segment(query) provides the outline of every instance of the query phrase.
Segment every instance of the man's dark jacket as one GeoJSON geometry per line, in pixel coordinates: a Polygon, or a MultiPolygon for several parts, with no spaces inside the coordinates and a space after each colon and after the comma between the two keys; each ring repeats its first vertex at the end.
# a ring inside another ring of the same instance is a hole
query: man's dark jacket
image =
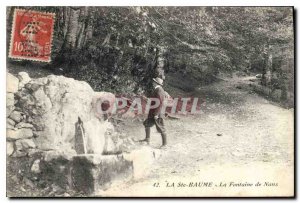
{"type": "MultiPolygon", "coordinates": [[[[155,117],[153,116],[158,116],[162,118],[164,117],[163,113],[161,111],[162,108],[164,103],[165,95],[164,91],[162,87],[158,85],[153,91],[151,95],[150,94],[150,98],[158,98],[160,102],[158,107],[153,109],[150,109],[148,117],[151,118],[155,117]]],[[[152,101],[151,104],[151,106],[155,105],[155,101],[152,101]]]]}

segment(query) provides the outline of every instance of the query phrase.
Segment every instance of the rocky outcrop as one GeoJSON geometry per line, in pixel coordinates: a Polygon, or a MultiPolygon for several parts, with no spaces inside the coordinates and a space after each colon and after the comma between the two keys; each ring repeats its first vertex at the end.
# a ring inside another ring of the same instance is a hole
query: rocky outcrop
{"type": "Polygon", "coordinates": [[[8,72],[6,77],[7,81],[6,88],[7,93],[16,93],[18,91],[19,83],[19,79],[13,75],[9,73],[8,72]]]}
{"type": "Polygon", "coordinates": [[[56,150],[65,149],[65,151],[75,151],[75,139],[76,129],[75,125],[78,121],[78,117],[82,122],[82,127],[83,131],[79,133],[83,138],[81,145],[84,143],[86,150],[80,153],[93,153],[97,154],[108,153],[115,153],[118,151],[110,136],[114,132],[114,128],[112,124],[104,120],[100,115],[96,113],[93,103],[97,99],[108,95],[113,96],[113,94],[109,93],[94,92],[92,88],[85,82],[72,79],[61,76],[50,75],[47,77],[35,79],[31,79],[28,74],[24,72],[20,72],[17,77],[7,72],[7,140],[13,143],[17,141],[18,145],[14,145],[15,150],[25,152],[21,154],[26,155],[26,149],[38,149],[42,151],[56,150]],[[21,140],[26,139],[29,144],[29,139],[33,139],[27,147],[21,140]]]}
{"type": "Polygon", "coordinates": [[[75,123],[76,123],[79,116],[84,121],[89,121],[92,119],[93,113],[91,106],[91,102],[93,95],[93,91],[87,83],[68,78],[61,76],[54,76],[52,75],[45,78],[41,78],[34,80],[32,80],[23,87],[17,94],[18,101],[17,105],[22,109],[26,116],[26,121],[32,124],[36,131],[35,135],[36,135],[35,141],[38,147],[43,150],[54,150],[63,148],[68,149],[74,148],[75,123]]]}
{"type": "Polygon", "coordinates": [[[73,190],[85,194],[93,194],[108,187],[115,180],[134,177],[141,177],[142,173],[152,162],[154,152],[147,150],[145,152],[135,151],[131,153],[135,145],[132,139],[124,134],[116,132],[112,123],[107,120],[110,114],[102,114],[97,111],[99,101],[103,102],[109,107],[116,97],[112,93],[102,92],[96,92],[85,82],[61,76],[50,75],[43,78],[31,79],[26,72],[20,72],[17,77],[7,72],[7,110],[6,114],[7,120],[6,132],[7,148],[7,156],[20,160],[27,163],[21,165],[20,171],[27,171],[23,178],[28,186],[33,188],[37,185],[50,185],[54,194],[58,191],[66,191],[73,190]],[[128,153],[122,155],[122,150],[128,153]],[[139,152],[143,156],[138,156],[139,152]]]}

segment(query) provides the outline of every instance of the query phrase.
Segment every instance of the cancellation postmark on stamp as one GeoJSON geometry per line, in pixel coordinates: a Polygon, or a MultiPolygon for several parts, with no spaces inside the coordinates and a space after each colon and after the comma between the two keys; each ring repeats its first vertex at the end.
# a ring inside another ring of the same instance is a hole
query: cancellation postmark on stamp
{"type": "Polygon", "coordinates": [[[15,59],[21,59],[37,61],[46,62],[51,62],[51,50],[54,27],[55,14],[46,12],[19,9],[15,9],[14,14],[9,53],[9,57],[15,59]]]}

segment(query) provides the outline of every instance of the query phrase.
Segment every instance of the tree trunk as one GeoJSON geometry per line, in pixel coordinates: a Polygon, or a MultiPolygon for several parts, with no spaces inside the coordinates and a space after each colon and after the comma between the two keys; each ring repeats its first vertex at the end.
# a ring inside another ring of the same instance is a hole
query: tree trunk
{"type": "Polygon", "coordinates": [[[63,44],[59,53],[51,66],[53,67],[55,71],[58,71],[58,73],[65,73],[71,71],[72,68],[74,68],[74,64],[77,60],[72,53],[76,50],[77,35],[79,26],[79,17],[81,9],[80,7],[66,7],[64,11],[64,17],[66,17],[68,23],[65,24],[63,32],[64,32],[65,36],[63,44]]]}
{"type": "Polygon", "coordinates": [[[84,44],[91,40],[93,36],[94,27],[95,15],[95,8],[93,7],[89,7],[89,12],[88,10],[89,16],[88,20],[87,22],[85,36],[83,44],[84,42],[84,44]]]}
{"type": "Polygon", "coordinates": [[[85,8],[81,10],[79,20],[80,18],[80,22],[78,24],[77,35],[76,48],[81,48],[83,45],[84,38],[85,36],[84,34],[86,30],[86,24],[88,23],[86,23],[88,16],[88,7],[85,7],[85,8]]]}
{"type": "Polygon", "coordinates": [[[163,54],[165,53],[166,49],[163,47],[158,47],[157,50],[157,59],[156,72],[156,76],[159,77],[164,80],[165,78],[164,69],[165,61],[164,63],[164,58],[163,54]]]}
{"type": "Polygon", "coordinates": [[[64,23],[63,30],[63,34],[64,38],[65,38],[68,31],[68,27],[70,18],[70,9],[72,8],[67,7],[63,7],[63,19],[64,23]]]}
{"type": "Polygon", "coordinates": [[[271,86],[272,72],[272,67],[273,57],[271,52],[271,48],[269,45],[268,54],[268,55],[266,67],[266,82],[267,86],[271,87],[269,86],[271,86]]]}
{"type": "Polygon", "coordinates": [[[78,9],[70,8],[70,16],[69,20],[68,27],[64,44],[63,49],[64,50],[73,50],[76,46],[77,35],[77,31],[79,26],[79,21],[78,23],[80,13],[80,9],[78,9]]]}
{"type": "Polygon", "coordinates": [[[266,45],[264,49],[265,57],[265,62],[262,74],[262,85],[270,87],[271,83],[272,75],[272,66],[273,58],[271,49],[272,49],[271,45],[266,45]]]}

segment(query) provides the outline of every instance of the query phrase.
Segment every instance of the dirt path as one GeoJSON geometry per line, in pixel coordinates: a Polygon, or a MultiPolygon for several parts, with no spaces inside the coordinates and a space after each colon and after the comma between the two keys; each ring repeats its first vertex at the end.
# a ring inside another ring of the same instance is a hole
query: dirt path
{"type": "MultiPolygon", "coordinates": [[[[236,194],[243,195],[252,194],[251,190],[240,191],[232,190],[199,189],[166,188],[166,182],[191,181],[213,181],[214,184],[225,180],[248,181],[267,181],[266,179],[279,182],[280,186],[270,191],[274,196],[285,187],[287,194],[292,186],[288,181],[292,181],[293,161],[293,118],[294,110],[282,108],[251,92],[246,88],[250,78],[236,78],[225,79],[213,85],[202,87],[197,91],[197,96],[206,100],[201,111],[200,115],[182,117],[180,120],[166,120],[166,126],[168,133],[169,148],[161,151],[161,155],[152,166],[148,175],[142,179],[115,186],[104,192],[104,195],[131,196],[182,196],[189,195],[193,196],[228,195],[236,194]],[[152,186],[156,181],[163,185],[159,189],[152,186]],[[279,180],[273,178],[283,175],[279,180]]],[[[144,131],[142,125],[133,124],[131,128],[131,136],[138,139],[144,138],[144,131]]],[[[160,135],[153,130],[151,140],[151,147],[158,147],[161,142],[160,135]]],[[[253,194],[260,194],[254,189],[253,194]]]]}

